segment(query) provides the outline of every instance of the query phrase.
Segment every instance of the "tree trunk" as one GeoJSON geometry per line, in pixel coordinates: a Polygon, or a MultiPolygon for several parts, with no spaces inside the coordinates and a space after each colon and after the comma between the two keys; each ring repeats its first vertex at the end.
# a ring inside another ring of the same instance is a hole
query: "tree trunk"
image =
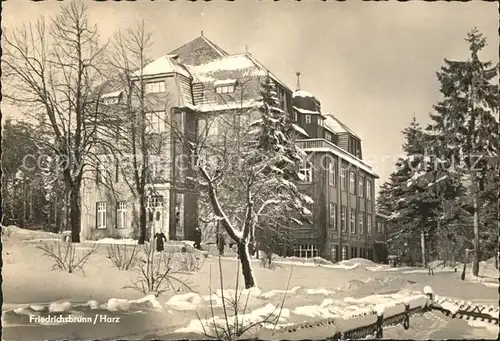
{"type": "Polygon", "coordinates": [[[473,275],[477,277],[479,273],[479,261],[480,255],[479,232],[479,222],[478,201],[477,194],[475,194],[474,199],[474,249],[473,258],[472,271],[473,275]]]}
{"type": "Polygon", "coordinates": [[[255,287],[255,283],[252,271],[247,243],[243,241],[237,243],[238,253],[242,268],[242,273],[244,278],[245,288],[247,289],[255,287]]]}
{"type": "Polygon", "coordinates": [[[139,237],[138,244],[141,245],[145,244],[146,236],[146,226],[147,228],[146,214],[145,199],[146,199],[144,194],[140,194],[140,198],[139,203],[140,206],[139,211],[139,233],[140,231],[139,237]]]}
{"type": "Polygon", "coordinates": [[[465,250],[465,257],[463,265],[462,273],[461,276],[461,280],[464,281],[465,279],[466,271],[466,267],[468,260],[469,256],[468,258],[468,250],[465,250]]]}
{"type": "Polygon", "coordinates": [[[74,186],[70,189],[69,198],[70,196],[70,201],[69,205],[70,209],[67,213],[70,219],[69,219],[71,227],[71,238],[73,243],[80,243],[80,223],[81,215],[79,195],[80,191],[80,186],[74,186]]]}
{"type": "Polygon", "coordinates": [[[426,261],[425,248],[425,233],[423,229],[422,228],[421,235],[421,243],[422,261],[423,267],[427,267],[426,261]]]}
{"type": "Polygon", "coordinates": [[[22,224],[22,228],[26,228],[26,187],[25,182],[26,184],[26,178],[23,177],[23,186],[22,184],[23,192],[23,213],[22,224]]]}

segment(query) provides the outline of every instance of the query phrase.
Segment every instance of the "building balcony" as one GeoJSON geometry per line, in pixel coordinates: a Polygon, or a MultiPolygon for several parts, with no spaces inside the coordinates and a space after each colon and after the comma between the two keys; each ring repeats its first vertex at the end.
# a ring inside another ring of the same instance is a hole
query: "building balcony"
{"type": "Polygon", "coordinates": [[[375,178],[379,178],[379,176],[373,171],[372,167],[360,159],[356,157],[342,149],[338,146],[327,140],[320,138],[314,139],[300,139],[295,141],[296,146],[304,151],[309,154],[310,153],[320,152],[327,153],[331,153],[371,175],[375,178]]]}

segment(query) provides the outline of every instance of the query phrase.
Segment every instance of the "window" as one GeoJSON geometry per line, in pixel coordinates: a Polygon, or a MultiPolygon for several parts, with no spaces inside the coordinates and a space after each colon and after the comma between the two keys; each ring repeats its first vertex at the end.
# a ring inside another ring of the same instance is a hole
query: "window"
{"type": "Polygon", "coordinates": [[[163,207],[163,196],[150,196],[147,198],[146,207],[150,209],[163,207]]]}
{"type": "Polygon", "coordinates": [[[342,206],[341,219],[341,227],[342,231],[346,232],[346,224],[347,208],[346,206],[342,206]]]}
{"type": "Polygon", "coordinates": [[[376,232],[378,233],[382,232],[382,224],[381,222],[377,222],[376,227],[376,232]]]}
{"type": "Polygon", "coordinates": [[[331,134],[327,132],[326,134],[325,132],[325,136],[326,140],[330,141],[331,143],[332,139],[332,135],[331,134]]]}
{"type": "Polygon", "coordinates": [[[150,131],[151,132],[157,132],[155,133],[165,132],[166,130],[165,113],[163,112],[149,112],[151,113],[146,113],[146,124],[150,131]]]}
{"type": "Polygon", "coordinates": [[[367,214],[367,231],[370,235],[372,231],[372,216],[371,214],[367,214]]]}
{"type": "Polygon", "coordinates": [[[351,194],[355,194],[355,188],[356,190],[355,181],[355,172],[350,171],[350,183],[349,190],[351,194]]]}
{"type": "Polygon", "coordinates": [[[294,122],[297,122],[298,120],[297,113],[295,110],[293,113],[293,118],[294,122]]]}
{"type": "Polygon", "coordinates": [[[339,249],[338,245],[334,245],[331,250],[331,258],[333,262],[339,261],[338,260],[338,247],[339,249]]]}
{"type": "Polygon", "coordinates": [[[346,172],[347,174],[347,169],[343,168],[341,168],[341,190],[345,191],[347,187],[347,177],[346,172]]]}
{"type": "Polygon", "coordinates": [[[359,179],[359,195],[360,197],[364,197],[364,176],[361,176],[360,174],[359,179]]]}
{"type": "Polygon", "coordinates": [[[306,124],[310,124],[311,122],[311,115],[305,115],[305,120],[306,124]]]}
{"type": "Polygon", "coordinates": [[[337,217],[336,208],[336,204],[335,204],[331,202],[329,204],[329,215],[330,225],[334,231],[337,227],[336,222],[336,215],[337,217]]]}
{"type": "Polygon", "coordinates": [[[369,180],[367,180],[366,183],[366,198],[369,200],[373,199],[372,198],[372,182],[369,180]]]}
{"type": "Polygon", "coordinates": [[[119,201],[117,204],[117,218],[116,227],[119,228],[126,228],[127,226],[127,202],[123,201],[119,201]]]}
{"type": "Polygon", "coordinates": [[[156,93],[165,92],[166,90],[165,83],[164,81],[160,81],[158,82],[150,82],[145,84],[145,93],[156,93]]]}
{"type": "Polygon", "coordinates": [[[304,178],[303,182],[311,183],[312,181],[312,164],[309,162],[305,162],[304,167],[299,170],[299,172],[304,178]]]}
{"type": "Polygon", "coordinates": [[[105,229],[106,227],[107,214],[106,210],[107,206],[106,202],[97,202],[96,206],[97,208],[97,228],[100,229],[105,229]]]}
{"type": "Polygon", "coordinates": [[[318,118],[318,124],[319,126],[323,126],[323,120],[320,118],[318,118]]]}
{"type": "Polygon", "coordinates": [[[336,164],[334,163],[330,163],[329,166],[329,183],[330,185],[335,187],[336,185],[336,164]]]}
{"type": "Polygon", "coordinates": [[[351,234],[355,234],[356,232],[356,211],[355,209],[351,209],[350,218],[350,232],[351,234]]]}
{"type": "Polygon", "coordinates": [[[235,85],[224,85],[222,86],[216,86],[215,90],[217,94],[226,94],[235,92],[235,85]]]}
{"type": "Polygon", "coordinates": [[[358,217],[359,223],[359,228],[360,234],[363,234],[364,232],[364,227],[365,213],[361,211],[359,213],[359,219],[358,217]]]}
{"type": "Polygon", "coordinates": [[[346,260],[347,258],[347,246],[343,246],[342,249],[342,260],[346,260]]]}
{"type": "Polygon", "coordinates": [[[304,245],[299,245],[299,248],[295,249],[294,250],[294,254],[296,257],[307,258],[313,258],[318,256],[318,250],[316,246],[316,245],[311,244],[308,244],[304,245]]]}

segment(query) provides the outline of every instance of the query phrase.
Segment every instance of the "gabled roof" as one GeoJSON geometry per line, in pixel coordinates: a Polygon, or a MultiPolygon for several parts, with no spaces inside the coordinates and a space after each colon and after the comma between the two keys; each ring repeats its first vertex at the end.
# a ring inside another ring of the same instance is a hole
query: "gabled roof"
{"type": "Polygon", "coordinates": [[[228,56],[228,53],[222,49],[202,35],[199,37],[194,39],[169,53],[171,55],[178,55],[180,60],[183,64],[192,65],[197,65],[209,62],[218,58],[228,56]]]}
{"type": "Polygon", "coordinates": [[[325,127],[335,133],[348,133],[357,138],[361,140],[361,138],[356,134],[348,127],[332,114],[330,113],[324,113],[326,114],[322,114],[326,117],[324,124],[325,122],[325,127]]]}
{"type": "MultiPolygon", "coordinates": [[[[158,58],[149,63],[142,69],[142,76],[150,76],[166,74],[173,73],[178,73],[188,78],[191,78],[191,76],[187,69],[173,58],[173,57],[169,55],[165,55],[158,58]]],[[[139,77],[141,75],[141,71],[140,69],[134,72],[133,71],[133,76],[139,77]]]]}

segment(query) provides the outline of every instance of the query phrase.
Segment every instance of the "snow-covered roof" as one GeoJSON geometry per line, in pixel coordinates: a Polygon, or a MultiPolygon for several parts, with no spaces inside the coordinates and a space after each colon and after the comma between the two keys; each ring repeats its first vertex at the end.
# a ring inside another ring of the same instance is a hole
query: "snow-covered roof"
{"type": "Polygon", "coordinates": [[[309,137],[308,133],[302,128],[299,126],[295,124],[292,124],[293,128],[298,132],[302,134],[307,137],[309,137]]]}
{"type": "Polygon", "coordinates": [[[321,115],[321,113],[317,111],[313,111],[305,109],[304,109],[294,106],[293,108],[298,112],[302,114],[319,115],[321,115]]]}
{"type": "Polygon", "coordinates": [[[119,91],[115,91],[103,94],[102,97],[103,98],[114,98],[118,97],[122,94],[123,90],[117,90],[119,91]]]}
{"type": "Polygon", "coordinates": [[[266,72],[263,70],[259,70],[257,67],[246,54],[241,54],[237,55],[232,55],[223,57],[203,64],[191,66],[189,64],[187,67],[195,79],[202,82],[212,81],[216,81],[220,79],[217,75],[229,71],[237,71],[243,73],[248,72],[255,76],[265,76],[266,72]]]}
{"type": "Polygon", "coordinates": [[[330,129],[332,132],[337,133],[349,133],[355,137],[356,137],[361,140],[361,138],[348,127],[332,114],[330,113],[325,113],[324,115],[326,118],[324,122],[325,123],[325,127],[330,129]]]}
{"type": "Polygon", "coordinates": [[[296,143],[308,142],[312,142],[317,141],[322,143],[322,146],[316,147],[307,148],[303,148],[304,151],[309,152],[330,152],[351,164],[367,173],[372,175],[377,178],[379,177],[372,169],[372,167],[360,159],[352,155],[338,146],[331,142],[323,139],[318,138],[316,139],[306,139],[302,140],[300,139],[296,140],[296,143]]]}
{"type": "MultiPolygon", "coordinates": [[[[187,78],[191,78],[191,75],[185,67],[180,64],[176,61],[169,55],[165,55],[156,59],[145,66],[142,71],[142,76],[150,76],[166,74],[172,73],[176,73],[181,74],[187,78]]],[[[141,76],[141,70],[139,69],[132,74],[137,77],[141,76]]]]}
{"type": "Polygon", "coordinates": [[[246,100],[242,102],[232,102],[220,104],[215,103],[203,104],[192,106],[194,105],[185,106],[191,109],[196,110],[203,112],[211,112],[228,110],[256,108],[260,105],[260,101],[250,100],[246,100]]]}
{"type": "Polygon", "coordinates": [[[224,80],[218,80],[214,82],[214,87],[224,86],[229,85],[235,85],[237,81],[236,79],[226,79],[224,80]]]}
{"type": "Polygon", "coordinates": [[[228,55],[206,63],[197,65],[186,65],[196,81],[203,82],[214,82],[223,79],[222,77],[231,78],[241,78],[246,76],[261,77],[268,75],[277,83],[287,89],[290,89],[264,66],[249,53],[228,55]]]}
{"type": "Polygon", "coordinates": [[[298,90],[294,92],[293,92],[292,96],[295,98],[296,97],[310,97],[315,98],[312,94],[306,91],[302,90],[298,90]]]}

